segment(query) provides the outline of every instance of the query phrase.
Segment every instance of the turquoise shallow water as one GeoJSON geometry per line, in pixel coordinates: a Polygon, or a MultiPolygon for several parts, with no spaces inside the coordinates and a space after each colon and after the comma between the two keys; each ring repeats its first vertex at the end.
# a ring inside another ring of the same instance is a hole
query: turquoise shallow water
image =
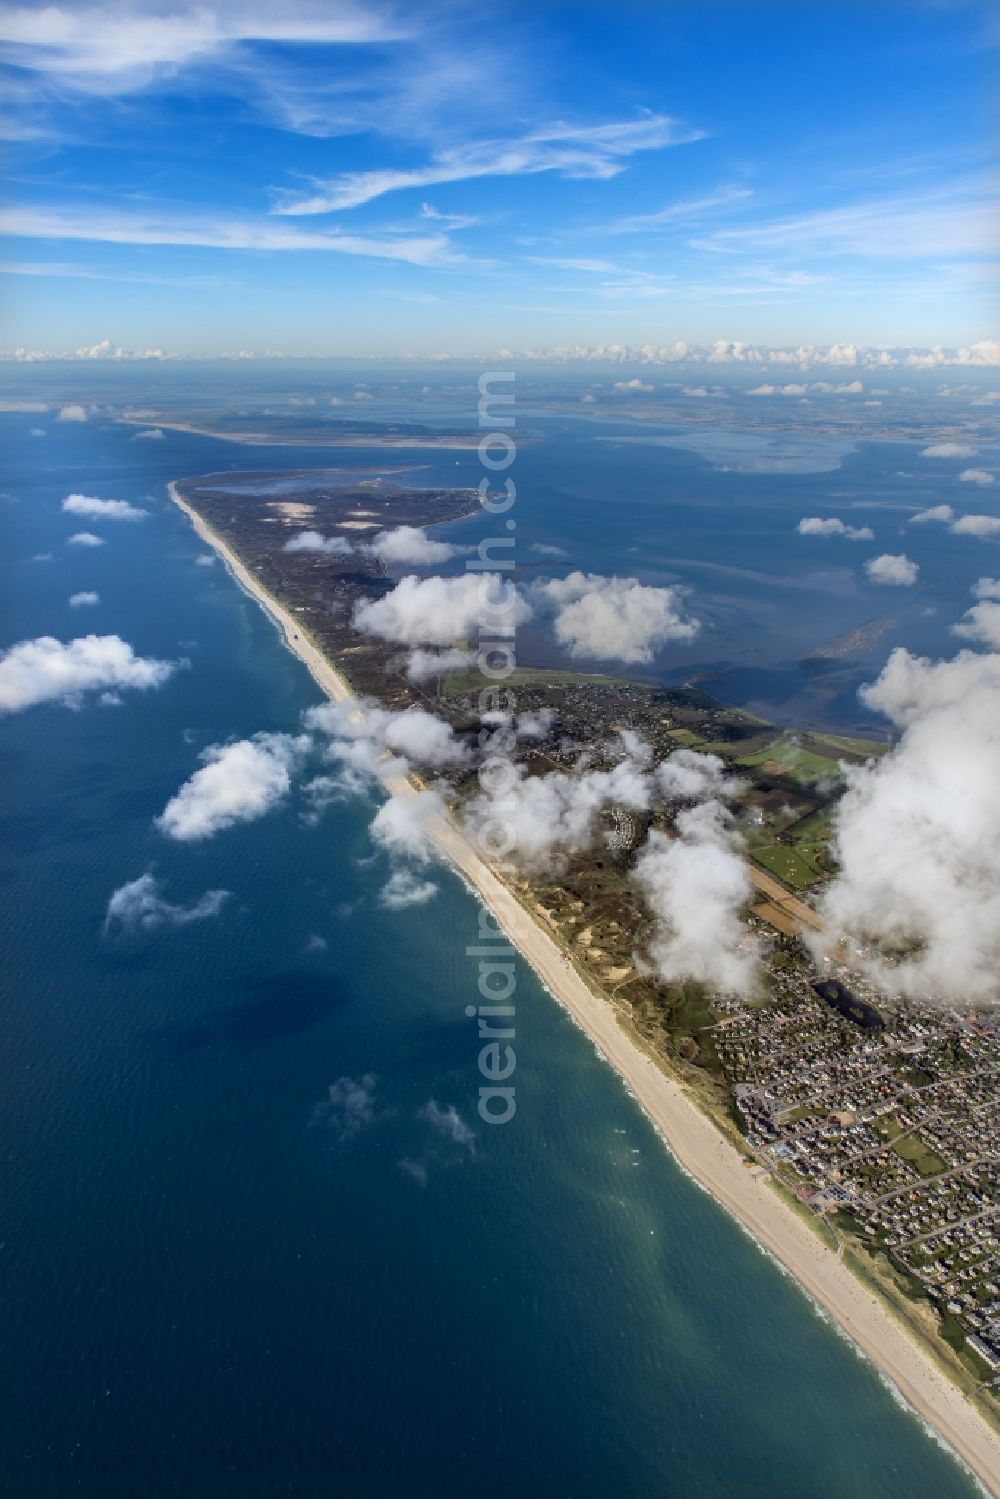
{"type": "Polygon", "coordinates": [[[517,993],[518,1113],[510,1125],[490,1131],[476,1120],[477,1041],[464,1007],[474,999],[476,903],[449,874],[429,907],[392,914],[375,903],[387,869],[366,836],[372,806],[348,803],[307,827],[300,803],[201,845],[171,845],[151,824],[206,744],[264,729],[291,730],[318,692],[260,613],[220,570],[195,565],[203,549],[163,492],[166,477],[226,465],[288,464],[287,452],[246,451],[185,435],[143,444],[100,422],[75,427],[8,416],[4,645],[43,633],[118,632],[142,653],[191,661],[159,692],[128,694],[120,707],[37,708],[0,724],[5,849],[0,886],[6,935],[1,1102],[4,1175],[0,1490],[19,1499],[306,1496],[760,1496],[769,1499],[958,1499],[975,1487],[757,1248],[673,1164],[614,1076],[522,965],[517,993]],[[152,868],[169,900],[188,902],[210,887],[234,892],[218,919],[122,944],[100,934],[109,893],[152,868]],[[142,525],[101,526],[103,549],[68,549],[59,502],[71,489],[135,500],[152,512],[142,525]],[[372,1076],[370,1118],[353,1134],[320,1108],[338,1078],[372,1076]],[[472,1149],[427,1122],[430,1099],[475,1130],[472,1149]],[[94,588],[102,604],[85,614],[67,608],[69,593],[94,588]]]}

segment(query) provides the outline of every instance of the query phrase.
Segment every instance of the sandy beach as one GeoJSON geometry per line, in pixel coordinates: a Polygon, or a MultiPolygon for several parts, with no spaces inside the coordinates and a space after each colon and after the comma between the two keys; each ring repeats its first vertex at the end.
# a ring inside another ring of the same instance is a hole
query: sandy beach
{"type": "MultiPolygon", "coordinates": [[[[1000,1436],[875,1295],[866,1288],[769,1184],[763,1172],[751,1167],[677,1083],[667,1076],[621,1026],[613,1008],[591,989],[563,953],[555,939],[535,921],[496,872],[486,864],[454,824],[443,818],[430,830],[436,846],[489,907],[539,977],[621,1077],[682,1167],[770,1252],[976,1476],[989,1494],[1000,1499],[1000,1436]]],[[[303,633],[293,617],[265,591],[255,577],[170,485],[170,498],[186,513],[198,535],[222,557],[232,575],[260,604],[325,694],[336,702],[351,699],[351,688],[303,633]]],[[[387,783],[394,794],[412,794],[415,788],[406,779],[396,778],[387,783]]]]}

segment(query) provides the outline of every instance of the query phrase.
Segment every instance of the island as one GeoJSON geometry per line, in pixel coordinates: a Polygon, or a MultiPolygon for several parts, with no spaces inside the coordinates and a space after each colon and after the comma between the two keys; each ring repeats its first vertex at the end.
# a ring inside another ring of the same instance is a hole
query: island
{"type": "MultiPolygon", "coordinates": [[[[786,1268],[993,1493],[1000,1496],[1000,1036],[997,1014],[905,1004],[874,992],[844,954],[818,971],[801,931],[821,925],[811,899],[834,871],[828,841],[832,811],[843,786],[839,768],[886,752],[882,743],[777,727],[699,693],[593,674],[520,668],[509,683],[541,729],[517,749],[527,775],[570,769],[583,744],[599,759],[613,735],[632,730],[661,757],[680,747],[717,757],[740,774],[753,895],[744,915],[748,931],[766,938],[766,995],[746,999],[687,981],[666,984],[635,959],[648,940],[650,919],[629,877],[636,851],[651,827],[670,833],[670,810],[614,816],[598,851],[566,857],[556,874],[533,875],[483,860],[452,816],[441,816],[430,830],[438,850],[474,889],[537,973],[624,1080],[680,1164],[786,1268]]],[[[170,496],[270,616],[328,697],[371,698],[393,708],[420,705],[445,719],[471,745],[482,731],[476,680],[467,670],[413,682],[398,649],[353,628],[357,601],[381,597],[393,584],[376,550],[287,548],[306,527],[324,537],[370,538],[392,526],[426,527],[476,513],[476,491],[404,486],[404,474],[332,471],[218,473],[173,482],[170,496]]],[[[458,806],[472,791],[469,771],[445,771],[458,806]]],[[[390,774],[386,785],[395,795],[416,792],[420,785],[390,774]]]]}

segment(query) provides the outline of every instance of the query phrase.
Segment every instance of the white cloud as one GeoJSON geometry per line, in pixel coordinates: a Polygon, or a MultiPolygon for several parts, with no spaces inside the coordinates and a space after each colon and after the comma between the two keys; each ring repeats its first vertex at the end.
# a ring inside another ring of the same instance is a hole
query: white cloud
{"type": "Polygon", "coordinates": [[[745,783],[737,778],[727,778],[725,764],[720,757],[709,753],[700,753],[684,747],[675,751],[656,767],[655,778],[660,794],[670,800],[683,800],[734,795],[743,789],[745,783]]]}
{"type": "Polygon", "coordinates": [[[955,512],[949,504],[940,504],[925,509],[912,516],[912,522],[920,524],[933,522],[950,523],[955,519],[955,512]]]}
{"type": "Polygon", "coordinates": [[[494,176],[522,176],[554,171],[567,178],[606,179],[619,174],[634,153],[698,140],[701,133],[686,129],[668,117],[649,114],[636,119],[593,126],[552,125],[516,139],[479,141],[440,150],[429,164],[411,169],[388,168],[346,173],[328,181],[314,181],[314,191],[307,194],[286,194],[280,200],[277,211],[287,215],[327,214],[361,206],[389,192],[494,176]]]}
{"type": "Polygon", "coordinates": [[[90,532],[78,532],[71,535],[68,539],[67,544],[92,548],[104,545],[104,539],[90,532]]]}
{"type": "Polygon", "coordinates": [[[496,628],[497,603],[503,604],[508,597],[512,600],[511,608],[500,617],[501,624],[512,627],[530,616],[531,610],[513,588],[496,574],[470,572],[454,578],[433,577],[421,580],[407,575],[387,594],[375,600],[363,600],[355,607],[353,621],[360,631],[403,644],[448,646],[458,640],[471,639],[482,625],[485,629],[496,628]]]}
{"type": "Polygon", "coordinates": [[[380,531],[371,542],[371,550],[389,564],[423,566],[433,565],[450,560],[462,552],[463,548],[431,539],[422,528],[404,525],[388,531],[380,531]]]}
{"type": "Polygon", "coordinates": [[[73,493],[64,499],[61,508],[63,512],[79,516],[106,521],[139,521],[146,518],[148,512],[121,500],[106,500],[81,494],[73,493]]]}
{"type": "Polygon", "coordinates": [[[866,200],[768,222],[762,219],[748,226],[722,229],[697,241],[698,248],[719,253],[779,254],[788,251],[799,263],[804,255],[841,256],[886,259],[898,265],[901,257],[910,260],[947,256],[967,257],[977,252],[988,258],[993,250],[992,218],[993,204],[979,181],[954,179],[946,188],[912,196],[866,200]]]}
{"type": "Polygon", "coordinates": [[[195,565],[204,568],[208,568],[214,566],[216,559],[215,554],[203,554],[195,559],[195,565]]]}
{"type": "Polygon", "coordinates": [[[990,486],[994,484],[995,478],[991,472],[980,468],[969,468],[960,473],[959,478],[961,482],[973,483],[982,486],[990,486]]]}
{"type": "Polygon", "coordinates": [[[406,665],[406,674],[411,681],[419,684],[433,679],[437,677],[469,670],[477,658],[475,652],[453,648],[441,651],[436,651],[418,648],[410,652],[406,665]]]}
{"type": "Polygon", "coordinates": [[[930,445],[922,450],[920,456],[926,458],[970,458],[976,455],[977,449],[970,444],[950,441],[930,445]]]}
{"type": "Polygon", "coordinates": [[[48,636],[19,643],[0,655],[0,714],[17,712],[38,704],[56,702],[76,708],[86,693],[106,689],[125,689],[148,690],[162,685],[176,669],[177,663],[136,656],[131,645],[116,635],[88,635],[65,643],[48,636]]]}
{"type": "Polygon", "coordinates": [[[1000,600],[1000,579],[983,576],[972,587],[971,591],[978,600],[1000,600]]]}
{"type": "Polygon", "coordinates": [[[378,900],[380,905],[389,910],[394,911],[425,904],[435,896],[439,887],[432,881],[423,879],[407,868],[400,868],[393,872],[379,894],[378,900]]]}
{"type": "Polygon", "coordinates": [[[380,808],[373,821],[370,830],[373,841],[396,857],[410,858],[424,864],[430,859],[432,850],[428,831],[431,825],[444,815],[444,804],[441,794],[433,789],[425,789],[414,794],[404,793],[392,795],[380,808]]]}
{"type": "Polygon", "coordinates": [[[991,599],[984,599],[967,611],[962,620],[952,627],[953,633],[996,651],[1000,652],[1000,603],[991,599]]]}
{"type": "MultiPolygon", "coordinates": [[[[324,252],[364,256],[419,265],[444,265],[464,259],[452,250],[446,233],[346,234],[336,229],[306,230],[265,217],[235,219],[209,214],[195,215],[83,210],[72,207],[55,208],[8,208],[0,210],[0,233],[19,237],[132,245],[160,245],[210,248],[233,251],[324,252]]],[[[63,420],[86,420],[82,407],[71,407],[84,415],[63,420]]]]}
{"type": "Polygon", "coordinates": [[[808,517],[801,519],[796,528],[799,534],[824,537],[839,536],[847,539],[869,541],[874,539],[874,531],[869,527],[854,527],[835,517],[824,518],[816,517],[808,517]]]}
{"type": "Polygon", "coordinates": [[[369,7],[297,5],[287,12],[237,2],[162,12],[161,7],[83,6],[73,8],[15,9],[6,11],[0,21],[0,36],[18,66],[57,78],[83,93],[131,92],[145,87],[157,78],[172,79],[183,69],[209,61],[239,60],[241,45],[383,43],[405,37],[410,29],[369,7]]]}
{"type": "Polygon", "coordinates": [[[57,420],[63,422],[86,422],[88,418],[86,410],[82,405],[76,404],[69,404],[61,407],[58,413],[57,420]]]}
{"type": "Polygon", "coordinates": [[[369,1073],[356,1078],[342,1076],[328,1088],[328,1097],[315,1107],[313,1118],[315,1123],[325,1125],[344,1143],[354,1138],[375,1120],[376,1075],[369,1073]]]}
{"type": "Polygon", "coordinates": [[[998,999],[1000,966],[1000,799],[996,794],[996,768],[1000,760],[1000,655],[964,651],[952,660],[935,663],[896,649],[876,682],[862,691],[862,699],[903,731],[893,751],[864,767],[844,767],[848,788],[836,812],[834,847],[840,871],[823,895],[821,911],[832,930],[874,948],[865,966],[887,989],[964,1004],[998,999]]]}
{"type": "Polygon", "coordinates": [[[959,535],[970,535],[982,538],[988,538],[1000,535],[1000,518],[982,514],[967,514],[956,520],[950,527],[951,533],[959,535]]]}
{"type": "Polygon", "coordinates": [[[872,582],[882,585],[895,586],[911,586],[916,583],[919,575],[919,566],[904,554],[892,554],[886,553],[865,562],[865,571],[872,582]]]}
{"type": "Polygon", "coordinates": [[[502,833],[503,856],[527,871],[543,872],[559,866],[570,855],[591,847],[601,834],[603,813],[612,806],[638,812],[648,809],[654,791],[648,771],[648,747],[642,755],[629,754],[609,770],[578,770],[575,774],[558,771],[542,776],[527,776],[524,766],[514,766],[514,781],[492,793],[488,788],[472,799],[464,810],[471,836],[488,847],[493,846],[493,828],[502,833]]]}
{"type": "Polygon", "coordinates": [[[518,715],[516,726],[516,732],[518,740],[531,739],[543,739],[548,735],[555,718],[553,711],[544,707],[534,712],[526,712],[518,715]]]}
{"type": "Polygon", "coordinates": [[[351,544],[344,536],[335,535],[325,538],[316,530],[305,530],[291,538],[284,544],[283,551],[291,553],[303,551],[324,553],[331,555],[347,555],[352,553],[351,544]]]}
{"type": "Polygon", "coordinates": [[[307,727],[328,735],[328,754],[332,758],[348,762],[363,770],[370,764],[374,773],[388,774],[399,773],[401,761],[413,761],[420,765],[438,768],[466,763],[471,753],[445,720],[418,706],[398,711],[384,709],[375,702],[325,703],[307,711],[304,721],[307,727]],[[380,757],[386,753],[397,758],[389,771],[380,766],[380,757]],[[362,748],[362,759],[347,752],[346,745],[353,743],[362,748]]]}
{"type": "MultiPolygon", "coordinates": [[[[825,393],[860,394],[865,390],[862,381],[856,379],[852,381],[835,384],[824,380],[812,382],[809,388],[815,392],[825,393]]],[[[798,393],[802,387],[790,386],[783,387],[785,393],[798,393]]]]}
{"type": "Polygon", "coordinates": [[[742,841],[729,824],[729,813],[718,801],[705,801],[678,814],[673,838],[654,829],[638,857],[633,875],[654,915],[655,927],[648,951],[656,973],[666,982],[691,978],[722,991],[746,993],[752,989],[755,971],[755,953],[752,939],[740,918],[741,909],[750,897],[751,887],[742,841]]]}
{"type": "Polygon", "coordinates": [[[468,1149],[473,1152],[475,1147],[475,1133],[464,1121],[459,1114],[455,1105],[449,1105],[443,1108],[432,1097],[423,1108],[418,1111],[418,1117],[430,1125],[433,1130],[451,1143],[468,1149]]]}
{"type": "Polygon", "coordinates": [[[653,385],[642,381],[638,378],[634,377],[628,380],[616,381],[613,385],[613,389],[625,392],[642,392],[647,393],[653,391],[653,385]]]}
{"type": "Polygon", "coordinates": [[[100,601],[99,594],[95,591],[82,591],[74,593],[68,599],[69,607],[74,608],[89,607],[98,605],[100,601]]]}
{"type": "Polygon", "coordinates": [[[165,440],[165,434],[160,428],[150,428],[141,430],[135,433],[132,439],[133,441],[148,440],[155,440],[153,441],[165,440]]]}
{"type": "Polygon", "coordinates": [[[532,596],[541,598],[555,610],[554,634],[568,650],[571,656],[634,663],[651,661],[659,648],[669,642],[692,640],[699,628],[699,621],[681,613],[681,596],[675,588],[645,586],[633,578],[605,577],[576,571],[563,578],[536,585],[532,596]]]}
{"type": "MultiPolygon", "coordinates": [[[[779,395],[801,397],[806,394],[807,385],[799,383],[789,383],[779,387],[765,383],[751,389],[746,393],[755,396],[779,395]]],[[[829,392],[837,390],[850,392],[861,391],[861,382],[853,382],[849,385],[834,386],[826,382],[815,382],[811,388],[815,390],[829,392]]]]}
{"type": "Polygon", "coordinates": [[[291,788],[291,772],[308,748],[309,739],[281,734],[260,733],[249,739],[208,747],[199,757],[204,763],[173,796],[155,822],[162,834],[178,841],[192,841],[207,838],[233,825],[257,820],[284,801],[291,788]]]}
{"type": "Polygon", "coordinates": [[[161,897],[159,882],[151,872],[115,890],[109,900],[104,921],[105,934],[119,933],[128,934],[178,927],[216,917],[232,892],[220,889],[207,891],[196,901],[187,907],[172,904],[161,897]]]}

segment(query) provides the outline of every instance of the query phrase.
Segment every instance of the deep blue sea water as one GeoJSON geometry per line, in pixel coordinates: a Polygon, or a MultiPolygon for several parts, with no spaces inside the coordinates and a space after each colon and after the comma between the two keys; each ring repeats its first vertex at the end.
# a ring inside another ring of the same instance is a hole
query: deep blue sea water
{"type": "MultiPolygon", "coordinates": [[[[316,1496],[680,1496],[701,1499],[959,1499],[974,1485],[739,1229],[677,1169],[614,1076],[523,965],[517,994],[518,1114],[508,1126],[488,1130],[476,1117],[477,1041],[464,1007],[474,999],[476,903],[449,874],[430,906],[392,914],[375,903],[387,869],[366,834],[373,807],[346,803],[307,827],[300,803],[197,846],[168,843],[151,822],[210,743],[262,730],[293,730],[318,691],[257,608],[220,570],[195,564],[204,549],[163,491],[166,478],[216,468],[329,464],[331,453],[241,448],[184,434],[138,443],[121,427],[19,415],[0,418],[7,437],[3,646],[45,633],[118,632],[141,653],[191,661],[156,693],[127,693],[121,706],[39,707],[0,723],[4,846],[0,886],[6,935],[0,1128],[3,1147],[1,1491],[15,1499],[261,1499],[316,1496]],[[218,919],[124,943],[101,935],[109,893],[150,869],[174,902],[222,887],[234,894],[218,919]],[[336,1079],[374,1074],[372,1119],[346,1140],[318,1111],[336,1079]],[[75,522],[58,511],[69,490],[134,500],[151,511],[140,525],[75,522]],[[420,1114],[431,1098],[475,1129],[474,1150],[438,1134],[420,1114]],[[66,547],[68,533],[86,526],[108,538],[100,550],[66,547]],[[72,612],[66,598],[82,588],[100,592],[99,608],[72,612]]],[[[625,498],[645,449],[623,456],[622,517],[602,543],[578,502],[588,459],[578,454],[547,517],[524,505],[525,538],[574,534],[578,561],[608,571],[638,545],[647,564],[657,528],[638,534],[643,501],[625,498]]],[[[533,448],[532,474],[558,461],[533,448]]]]}

